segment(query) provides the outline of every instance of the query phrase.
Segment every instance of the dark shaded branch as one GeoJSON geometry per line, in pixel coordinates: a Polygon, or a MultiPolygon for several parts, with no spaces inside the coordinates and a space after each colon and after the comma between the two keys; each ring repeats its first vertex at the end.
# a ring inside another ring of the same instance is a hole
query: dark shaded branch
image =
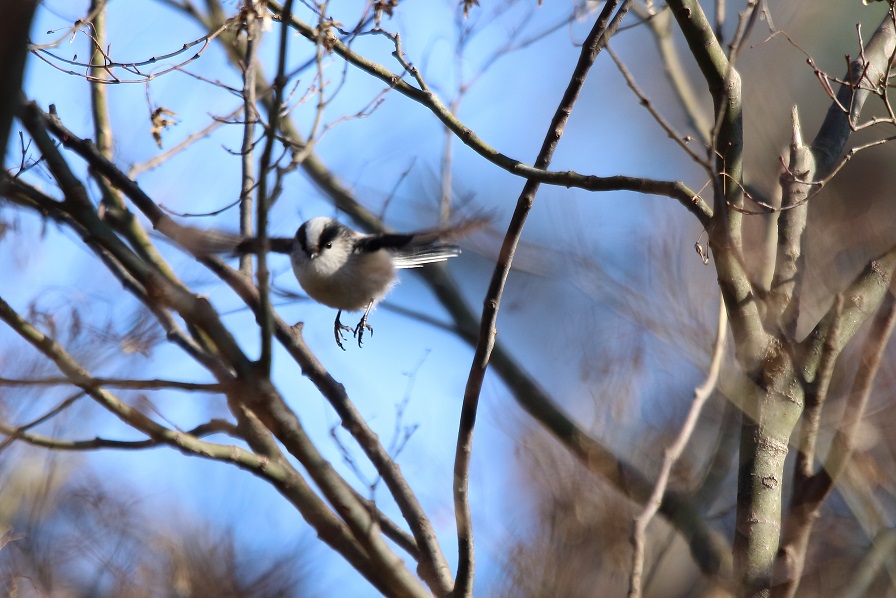
{"type": "MultiPolygon", "coordinates": [[[[31,445],[52,450],[77,451],[84,451],[101,449],[132,450],[165,447],[167,443],[153,439],[138,441],[127,441],[98,438],[87,440],[68,440],[24,432],[22,427],[14,428],[0,421],[0,433],[7,435],[10,440],[20,440],[31,445]]],[[[222,420],[213,420],[182,433],[198,439],[212,434],[223,433],[236,438],[240,437],[233,425],[229,422],[222,420]]]]}
{"type": "MultiPolygon", "coordinates": [[[[500,251],[493,275],[485,296],[478,339],[467,382],[460,417],[454,469],[454,498],[458,540],[459,559],[454,596],[463,597],[472,595],[474,568],[474,548],[471,513],[469,503],[469,468],[472,451],[473,433],[482,386],[494,346],[497,333],[496,323],[503,293],[517,246],[540,183],[529,179],[519,197],[500,251]]],[[[619,1],[610,0],[604,6],[585,41],[567,87],[555,112],[536,160],[535,167],[542,170],[548,167],[588,73],[598,54],[607,44],[627,11],[632,0],[624,1],[614,16],[619,1]]]]}
{"type": "MultiPolygon", "coordinates": [[[[148,379],[144,380],[121,378],[91,378],[90,384],[97,387],[102,387],[137,390],[155,390],[172,389],[188,391],[213,392],[223,392],[227,386],[219,383],[197,383],[174,380],[160,379],[148,379]]],[[[31,379],[20,379],[0,377],[0,386],[49,386],[66,385],[70,383],[70,379],[63,377],[54,377],[31,379]]]]}
{"type": "Polygon", "coordinates": [[[19,100],[25,61],[28,51],[29,32],[33,15],[38,4],[38,0],[21,0],[4,5],[3,17],[0,21],[0,84],[4,90],[0,97],[0,147],[6,148],[9,133],[19,100]]]}

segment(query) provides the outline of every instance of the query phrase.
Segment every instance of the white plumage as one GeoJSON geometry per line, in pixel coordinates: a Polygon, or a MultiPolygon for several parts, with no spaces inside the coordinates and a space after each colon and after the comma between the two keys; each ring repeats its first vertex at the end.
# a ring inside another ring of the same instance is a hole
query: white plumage
{"type": "MultiPolygon", "coordinates": [[[[307,221],[298,230],[289,250],[293,270],[301,286],[312,299],[339,310],[334,325],[334,332],[337,343],[343,349],[344,331],[351,331],[361,345],[364,330],[373,330],[366,320],[372,308],[387,295],[397,281],[396,269],[419,267],[431,263],[444,261],[461,253],[457,247],[439,244],[439,239],[457,234],[462,228],[442,229],[409,234],[363,234],[347,228],[331,218],[318,217],[307,221]],[[339,319],[343,311],[366,311],[357,326],[353,329],[343,325],[339,319]]],[[[272,241],[272,247],[276,252],[278,243],[272,241]]]]}

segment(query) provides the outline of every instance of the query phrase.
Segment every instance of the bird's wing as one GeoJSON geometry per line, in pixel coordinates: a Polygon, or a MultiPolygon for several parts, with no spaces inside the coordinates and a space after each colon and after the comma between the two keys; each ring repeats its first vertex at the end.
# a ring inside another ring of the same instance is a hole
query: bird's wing
{"type": "Polygon", "coordinates": [[[416,268],[430,263],[441,262],[453,257],[457,257],[461,252],[459,247],[451,245],[433,245],[435,246],[413,248],[403,251],[400,250],[393,255],[393,263],[395,267],[400,269],[409,268],[416,268]]]}
{"type": "Polygon", "coordinates": [[[412,234],[386,234],[363,235],[357,238],[354,243],[354,251],[358,253],[371,253],[381,249],[400,250],[410,246],[412,242],[416,245],[425,243],[415,242],[416,235],[412,234]]]}
{"type": "Polygon", "coordinates": [[[465,220],[455,225],[425,230],[408,234],[385,233],[359,236],[355,242],[355,252],[372,252],[381,249],[388,249],[396,251],[409,251],[413,248],[422,248],[433,245],[440,241],[456,239],[488,224],[490,219],[483,217],[478,217],[465,220]]]}

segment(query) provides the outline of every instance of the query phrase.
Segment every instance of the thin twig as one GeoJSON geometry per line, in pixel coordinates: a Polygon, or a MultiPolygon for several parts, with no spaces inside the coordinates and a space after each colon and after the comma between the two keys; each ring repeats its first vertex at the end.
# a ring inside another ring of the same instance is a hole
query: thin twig
{"type": "Polygon", "coordinates": [[[711,173],[712,165],[704,158],[696,154],[687,144],[688,138],[683,137],[674,130],[671,125],[655,108],[654,104],[638,86],[633,76],[622,61],[608,45],[607,52],[625,79],[627,84],[632,91],[638,98],[640,102],[648,111],[654,119],[666,133],[668,137],[674,141],[689,157],[707,171],[711,173]]]}
{"type": "Polygon", "coordinates": [[[676,439],[665,451],[663,462],[653,491],[641,512],[634,520],[631,539],[633,546],[632,568],[630,572],[628,597],[633,598],[640,597],[644,562],[644,555],[647,527],[660,508],[672,468],[683,452],[695,428],[703,406],[714,390],[717,382],[725,349],[727,334],[727,312],[725,308],[724,299],[720,297],[716,340],[713,346],[711,362],[704,382],[696,388],[690,409],[676,439]]]}
{"type": "MultiPolygon", "coordinates": [[[[92,40],[97,51],[103,58],[102,64],[84,63],[58,56],[49,51],[46,46],[32,46],[31,50],[34,55],[52,67],[66,74],[83,77],[89,82],[107,84],[145,83],[166,74],[179,69],[190,62],[198,59],[213,40],[233,25],[234,21],[228,21],[217,30],[190,42],[184,43],[180,49],[141,61],[129,62],[119,62],[111,59],[93,35],[86,34],[92,40]],[[141,71],[141,67],[153,65],[161,61],[177,56],[202,43],[201,48],[188,58],[175,65],[170,66],[153,73],[145,73],[141,71]],[[124,79],[117,77],[113,74],[113,69],[120,69],[139,76],[135,79],[124,79]],[[91,74],[95,67],[101,68],[108,77],[91,74]],[[84,68],[83,72],[68,69],[59,65],[64,64],[84,68]]],[[[100,4],[105,6],[105,1],[100,4]]],[[[80,27],[76,32],[81,31],[80,27]]]]}
{"type": "MultiPolygon", "coordinates": [[[[513,174],[525,179],[546,184],[580,188],[593,191],[628,190],[667,196],[675,199],[690,211],[704,226],[708,226],[713,212],[702,198],[679,181],[663,181],[623,176],[601,177],[568,171],[550,171],[535,165],[531,166],[504,154],[484,142],[475,132],[460,121],[425,83],[415,69],[412,73],[421,87],[415,87],[396,74],[380,65],[357,54],[334,38],[333,51],[355,66],[390,85],[392,89],[423,105],[428,109],[463,142],[487,160],[513,174]]],[[[317,29],[299,20],[293,15],[288,24],[309,40],[317,42],[319,33],[317,29]]],[[[278,12],[282,11],[280,5],[272,0],[268,0],[268,5],[278,12]]],[[[400,48],[393,54],[400,58],[400,48]]]]}
{"type": "MultiPolygon", "coordinates": [[[[275,109],[269,113],[269,127],[259,166],[259,179],[256,199],[257,203],[256,217],[260,241],[263,248],[268,246],[268,215],[270,203],[267,181],[268,171],[271,166],[271,160],[283,104],[283,96],[287,81],[285,76],[288,51],[289,28],[284,26],[280,33],[277,74],[273,86],[274,95],[273,102],[275,109]]],[[[259,290],[261,351],[259,366],[265,375],[270,375],[272,359],[272,310],[270,296],[270,279],[267,261],[267,252],[260,252],[257,256],[257,281],[259,290]]],[[[285,0],[284,13],[288,18],[292,11],[293,0],[285,0]]],[[[258,1],[258,10],[264,10],[263,2],[258,1]]],[[[259,36],[262,28],[256,25],[256,30],[259,36]]],[[[256,84],[253,76],[252,85],[256,84]]]]}
{"type": "MultiPolygon", "coordinates": [[[[91,378],[85,383],[98,387],[115,388],[133,390],[175,390],[209,392],[222,392],[226,386],[219,383],[195,383],[164,379],[152,379],[140,380],[136,379],[106,378],[91,378]]],[[[54,377],[31,379],[21,379],[0,377],[0,386],[53,386],[66,385],[72,383],[67,377],[54,377]]]]}
{"type": "MultiPolygon", "coordinates": [[[[455,595],[461,597],[471,596],[474,571],[474,548],[469,500],[469,468],[472,450],[473,433],[482,385],[494,345],[497,332],[496,321],[504,288],[526,219],[532,207],[540,183],[529,179],[520,195],[500,252],[484,303],[478,342],[465,389],[460,418],[454,468],[454,500],[457,525],[459,560],[455,586],[455,595]]],[[[560,103],[555,112],[535,163],[535,169],[543,170],[548,167],[588,73],[600,51],[604,48],[633,1],[625,0],[613,16],[619,1],[609,0],[601,11],[584,43],[577,63],[560,103]]]]}
{"type": "Polygon", "coordinates": [[[675,93],[678,101],[696,136],[704,145],[708,146],[710,142],[710,130],[713,124],[708,118],[699,97],[683,64],[676,41],[671,34],[671,16],[669,8],[665,5],[658,13],[652,14],[645,8],[636,3],[631,10],[646,20],[654,38],[663,67],[665,76],[675,93]]]}
{"type": "MultiPolygon", "coordinates": [[[[168,443],[154,439],[150,439],[139,441],[127,441],[108,439],[98,437],[87,440],[69,440],[44,436],[25,432],[26,427],[13,428],[0,421],[0,434],[9,435],[8,441],[21,441],[31,445],[53,450],[86,451],[107,448],[121,450],[140,450],[167,446],[168,443]]],[[[207,436],[220,433],[226,434],[235,438],[240,438],[235,428],[230,422],[216,419],[181,433],[198,439],[207,436]]],[[[6,445],[5,441],[0,448],[6,445]]]]}
{"type": "Polygon", "coordinates": [[[179,153],[185,150],[195,142],[208,136],[226,121],[235,118],[243,108],[239,107],[223,117],[219,118],[213,118],[211,122],[204,128],[189,135],[181,142],[162,153],[144,162],[133,165],[128,171],[127,176],[133,179],[137,178],[140,174],[156,168],[179,153]]]}

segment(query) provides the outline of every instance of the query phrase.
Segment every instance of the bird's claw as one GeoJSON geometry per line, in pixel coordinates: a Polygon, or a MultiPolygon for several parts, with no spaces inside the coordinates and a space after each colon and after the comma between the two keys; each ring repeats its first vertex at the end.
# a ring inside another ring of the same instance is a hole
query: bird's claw
{"type": "Polygon", "coordinates": [[[357,337],[359,348],[362,346],[362,340],[363,334],[365,329],[369,331],[371,336],[373,335],[373,327],[367,323],[367,315],[365,314],[354,329],[353,332],[353,336],[357,337]]]}
{"type": "Polygon", "coordinates": [[[352,328],[342,324],[340,319],[341,311],[337,315],[336,319],[334,323],[334,334],[336,342],[340,349],[344,351],[346,350],[342,343],[347,339],[343,331],[349,332],[353,332],[352,328]]]}

